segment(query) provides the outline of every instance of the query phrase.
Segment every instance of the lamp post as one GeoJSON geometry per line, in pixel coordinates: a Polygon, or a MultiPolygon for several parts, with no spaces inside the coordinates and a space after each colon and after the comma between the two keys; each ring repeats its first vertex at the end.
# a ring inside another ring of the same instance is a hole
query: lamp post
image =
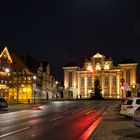
{"type": "Polygon", "coordinates": [[[59,85],[58,81],[55,81],[55,83],[56,87],[55,85],[56,91],[55,89],[56,95],[56,100],[57,98],[58,94],[57,96],[58,92],[58,83],[59,85]]]}
{"type": "Polygon", "coordinates": [[[35,94],[36,82],[37,77],[34,75],[33,78],[33,92],[34,104],[35,102],[35,94]]]}
{"type": "Polygon", "coordinates": [[[123,96],[124,87],[124,83],[125,81],[123,77],[123,68],[122,70],[122,78],[120,82],[121,82],[121,86],[122,94],[122,100],[123,102],[123,98],[124,94],[123,96]]]}

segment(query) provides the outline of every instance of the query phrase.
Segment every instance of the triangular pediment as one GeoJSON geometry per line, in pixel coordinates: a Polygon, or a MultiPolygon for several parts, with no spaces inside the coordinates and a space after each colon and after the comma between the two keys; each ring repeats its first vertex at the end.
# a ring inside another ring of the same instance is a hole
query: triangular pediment
{"type": "Polygon", "coordinates": [[[97,53],[92,57],[97,58],[102,58],[104,56],[99,53],[97,53]]]}
{"type": "Polygon", "coordinates": [[[7,47],[5,47],[0,55],[1,60],[2,59],[6,59],[11,63],[12,63],[12,59],[8,50],[7,47]]]}

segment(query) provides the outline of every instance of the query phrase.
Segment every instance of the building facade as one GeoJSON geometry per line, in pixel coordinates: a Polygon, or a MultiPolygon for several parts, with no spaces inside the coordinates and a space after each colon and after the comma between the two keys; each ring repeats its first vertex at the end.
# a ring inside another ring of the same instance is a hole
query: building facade
{"type": "Polygon", "coordinates": [[[12,60],[7,48],[8,47],[4,47],[0,46],[0,97],[2,97],[8,99],[9,95],[8,92],[9,94],[9,87],[8,85],[10,73],[10,65],[12,62],[12,60]]]}
{"type": "Polygon", "coordinates": [[[120,99],[125,97],[126,96],[123,92],[131,90],[132,85],[136,85],[136,77],[137,63],[131,61],[126,63],[122,62],[122,63],[116,66],[115,67],[111,58],[107,59],[104,55],[97,53],[88,60],[86,59],[82,68],[76,65],[67,65],[63,67],[64,73],[64,98],[69,98],[73,99],[82,98],[90,98],[94,84],[95,77],[96,79],[97,77],[100,81],[100,85],[102,90],[102,95],[104,98],[115,99],[120,99]],[[121,89],[122,81],[123,83],[124,89],[121,89]]]}
{"type": "Polygon", "coordinates": [[[55,98],[56,85],[54,76],[50,74],[50,64],[46,62],[39,61],[35,59],[30,55],[26,56],[26,58],[19,55],[13,52],[11,52],[6,48],[8,47],[0,47],[0,97],[5,98],[8,102],[15,103],[30,103],[37,102],[49,99],[51,99],[55,98]]]}

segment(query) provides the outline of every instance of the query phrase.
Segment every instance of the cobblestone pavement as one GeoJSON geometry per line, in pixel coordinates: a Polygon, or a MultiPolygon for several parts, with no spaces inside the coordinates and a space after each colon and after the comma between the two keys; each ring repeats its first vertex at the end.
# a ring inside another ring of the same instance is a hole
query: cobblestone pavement
{"type": "Polygon", "coordinates": [[[137,127],[133,125],[133,121],[132,118],[126,118],[125,116],[121,116],[119,113],[119,105],[113,105],[109,107],[106,112],[101,123],[95,131],[91,136],[89,139],[90,140],[140,140],[140,127],[137,127]]]}

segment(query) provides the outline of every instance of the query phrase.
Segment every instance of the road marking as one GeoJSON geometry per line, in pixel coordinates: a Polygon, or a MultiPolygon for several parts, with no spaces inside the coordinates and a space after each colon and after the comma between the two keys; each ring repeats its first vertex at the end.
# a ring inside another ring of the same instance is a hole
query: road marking
{"type": "Polygon", "coordinates": [[[100,117],[94,122],[93,123],[80,137],[80,140],[87,140],[89,137],[93,132],[94,130],[95,132],[95,130],[101,122],[102,121],[102,117],[100,117]]]}
{"type": "Polygon", "coordinates": [[[25,127],[25,128],[17,130],[17,131],[10,132],[2,135],[0,135],[0,138],[6,137],[7,136],[12,135],[19,132],[29,129],[29,127],[25,127]]]}
{"type": "Polygon", "coordinates": [[[87,106],[84,108],[82,108],[78,110],[71,112],[73,113],[71,114],[76,113],[83,110],[88,109],[92,106],[87,106]]]}
{"type": "Polygon", "coordinates": [[[94,111],[90,111],[85,114],[87,115],[89,114],[94,111]]]}
{"type": "Polygon", "coordinates": [[[48,121],[54,121],[63,117],[64,116],[60,116],[55,118],[54,118],[48,121]]]}

